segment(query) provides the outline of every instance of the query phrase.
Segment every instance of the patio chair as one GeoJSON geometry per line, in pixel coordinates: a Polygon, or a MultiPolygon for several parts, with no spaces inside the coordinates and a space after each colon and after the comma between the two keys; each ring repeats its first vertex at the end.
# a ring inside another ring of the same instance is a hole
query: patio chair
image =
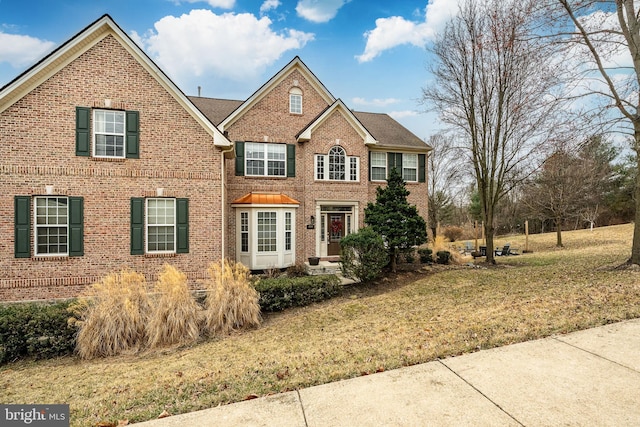
{"type": "Polygon", "coordinates": [[[505,244],[502,249],[498,249],[494,251],[494,256],[506,256],[510,255],[510,244],[505,244]]]}

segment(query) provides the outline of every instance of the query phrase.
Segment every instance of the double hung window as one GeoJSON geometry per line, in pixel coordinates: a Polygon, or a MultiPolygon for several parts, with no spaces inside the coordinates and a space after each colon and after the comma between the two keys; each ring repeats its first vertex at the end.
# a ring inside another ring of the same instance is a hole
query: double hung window
{"type": "Polygon", "coordinates": [[[245,143],[246,175],[251,176],[277,176],[282,177],[286,176],[286,145],[282,144],[245,143]]]}

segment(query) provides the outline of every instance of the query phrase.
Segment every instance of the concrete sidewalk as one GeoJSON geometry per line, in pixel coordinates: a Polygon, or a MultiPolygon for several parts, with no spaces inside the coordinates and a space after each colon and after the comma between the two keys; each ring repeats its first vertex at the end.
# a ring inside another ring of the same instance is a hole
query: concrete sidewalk
{"type": "Polygon", "coordinates": [[[361,377],[162,419],[136,424],[141,427],[210,426],[384,426],[548,426],[567,425],[590,426],[640,426],[640,318],[580,332],[527,342],[361,377]]]}

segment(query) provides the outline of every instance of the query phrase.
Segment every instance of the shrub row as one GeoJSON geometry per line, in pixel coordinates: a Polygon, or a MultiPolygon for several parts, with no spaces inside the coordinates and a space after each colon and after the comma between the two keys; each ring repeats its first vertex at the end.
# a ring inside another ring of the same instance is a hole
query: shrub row
{"type": "Polygon", "coordinates": [[[69,315],[68,308],[71,302],[60,302],[51,304],[39,303],[23,303],[4,305],[0,306],[0,364],[12,362],[24,358],[40,359],[66,356],[74,353],[76,329],[68,323],[69,315]]]}
{"type": "Polygon", "coordinates": [[[341,288],[341,281],[336,275],[321,275],[319,276],[310,276],[292,279],[284,277],[276,278],[261,279],[255,286],[260,295],[259,302],[261,309],[266,312],[282,311],[288,308],[305,306],[312,303],[324,301],[340,294],[341,288]]]}
{"type": "MultiPolygon", "coordinates": [[[[22,359],[45,359],[72,355],[76,347],[77,327],[68,322],[72,315],[68,308],[78,303],[75,300],[55,303],[21,303],[0,305],[0,364],[10,363],[22,359]]],[[[329,299],[340,294],[340,279],[334,275],[329,276],[310,276],[298,278],[283,278],[261,279],[256,286],[260,294],[259,302],[261,310],[267,312],[280,311],[287,308],[303,306],[329,299]]]]}

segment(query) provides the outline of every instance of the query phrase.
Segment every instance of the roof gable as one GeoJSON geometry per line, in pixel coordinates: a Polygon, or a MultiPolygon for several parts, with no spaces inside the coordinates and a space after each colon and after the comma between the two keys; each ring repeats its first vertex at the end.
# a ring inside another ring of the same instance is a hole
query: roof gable
{"type": "Polygon", "coordinates": [[[222,148],[229,148],[233,145],[223,134],[184,94],[166,75],[133,41],[112,19],[109,15],[104,15],[98,19],[16,78],[0,89],[0,113],[7,109],[56,73],[65,67],[109,35],[115,38],[136,60],[213,138],[215,146],[222,148]]]}
{"type": "Polygon", "coordinates": [[[221,131],[225,130],[262,99],[274,88],[280,84],[283,80],[297,69],[303,75],[315,90],[323,99],[329,105],[335,103],[335,98],[303,62],[297,55],[291,62],[290,62],[246,100],[234,111],[223,120],[219,125],[221,131]]]}
{"type": "Polygon", "coordinates": [[[366,128],[361,123],[351,110],[348,109],[341,99],[338,99],[317,117],[304,129],[297,135],[298,142],[304,142],[310,140],[313,132],[335,112],[340,112],[347,121],[352,127],[363,139],[366,145],[373,145],[378,144],[376,140],[366,128]]]}

